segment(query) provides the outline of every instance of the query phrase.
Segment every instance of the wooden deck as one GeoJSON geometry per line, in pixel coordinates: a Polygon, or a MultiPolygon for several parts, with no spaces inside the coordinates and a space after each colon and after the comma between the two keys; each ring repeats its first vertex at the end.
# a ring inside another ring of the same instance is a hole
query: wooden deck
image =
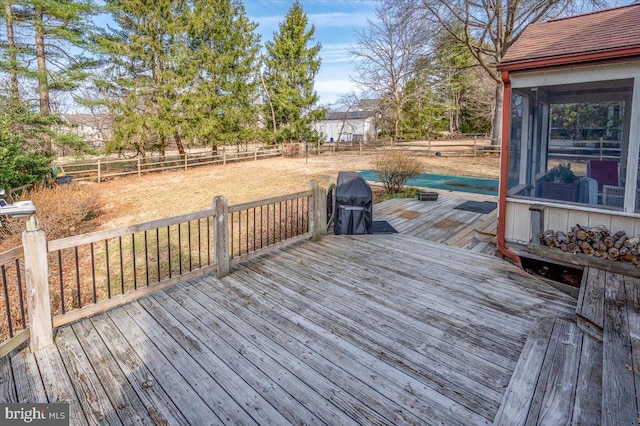
{"type": "Polygon", "coordinates": [[[483,254],[494,254],[496,250],[494,239],[496,235],[497,223],[497,209],[489,213],[485,214],[456,209],[454,208],[469,200],[480,201],[495,201],[495,197],[472,194],[448,192],[440,195],[437,201],[419,201],[415,199],[396,199],[387,201],[374,205],[373,215],[375,220],[386,220],[401,234],[417,237],[430,241],[443,243],[483,254]]]}
{"type": "Polygon", "coordinates": [[[551,318],[545,318],[537,320],[525,346],[495,421],[496,425],[514,426],[532,424],[558,424],[614,426],[623,425],[637,425],[640,418],[640,368],[640,331],[640,279],[586,267],[576,308],[577,323],[551,318]]]}
{"type": "Polygon", "coordinates": [[[409,235],[326,236],[320,243],[302,242],[239,265],[223,280],[210,275],[184,283],[141,300],[58,330],[54,345],[34,355],[27,348],[0,360],[0,399],[4,402],[69,402],[72,424],[98,423],[121,424],[417,424],[478,425],[492,423],[527,338],[537,317],[575,318],[575,300],[499,259],[410,236],[409,235]]]}

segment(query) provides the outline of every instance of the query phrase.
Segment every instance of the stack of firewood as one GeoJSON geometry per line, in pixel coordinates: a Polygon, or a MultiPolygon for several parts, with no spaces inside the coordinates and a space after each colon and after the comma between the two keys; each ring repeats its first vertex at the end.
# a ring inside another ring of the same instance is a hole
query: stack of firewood
{"type": "Polygon", "coordinates": [[[640,257],[638,253],[640,240],[640,235],[629,237],[623,230],[612,234],[605,226],[585,227],[578,224],[567,232],[548,230],[537,234],[541,244],[549,247],[558,248],[563,251],[573,253],[583,253],[587,255],[593,255],[601,259],[607,259],[613,261],[621,261],[634,264],[640,267],[640,257]]]}

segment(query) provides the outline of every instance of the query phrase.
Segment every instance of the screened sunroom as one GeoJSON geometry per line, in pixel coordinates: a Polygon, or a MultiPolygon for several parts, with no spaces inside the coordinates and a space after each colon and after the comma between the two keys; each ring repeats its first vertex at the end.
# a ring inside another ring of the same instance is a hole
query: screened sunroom
{"type": "Polygon", "coordinates": [[[640,233],[640,180],[638,174],[640,151],[640,32],[636,29],[640,18],[640,3],[628,6],[530,25],[507,53],[498,67],[505,83],[502,146],[499,239],[504,243],[526,244],[535,239],[533,221],[542,220],[546,229],[568,230],[577,223],[590,226],[603,225],[611,229],[622,229],[633,235],[640,233]]]}

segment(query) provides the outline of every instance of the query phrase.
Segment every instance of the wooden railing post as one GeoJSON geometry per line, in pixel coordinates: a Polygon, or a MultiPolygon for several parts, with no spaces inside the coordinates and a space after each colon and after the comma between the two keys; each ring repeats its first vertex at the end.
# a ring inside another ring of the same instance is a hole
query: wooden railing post
{"type": "Polygon", "coordinates": [[[327,226],[327,217],[326,219],[327,210],[326,199],[327,197],[325,189],[321,188],[317,182],[313,181],[309,185],[312,190],[312,199],[310,215],[310,227],[313,233],[312,241],[320,241],[322,235],[326,234],[327,226]]]}
{"type": "Polygon", "coordinates": [[[228,213],[228,204],[226,198],[222,196],[216,196],[213,201],[214,217],[214,254],[217,267],[217,276],[222,277],[228,274],[230,270],[229,257],[228,213]]]}
{"type": "Polygon", "coordinates": [[[27,299],[27,307],[29,315],[30,343],[31,352],[35,352],[54,343],[48,278],[48,264],[46,236],[44,231],[35,225],[34,229],[28,229],[22,233],[22,241],[24,252],[24,263],[26,279],[27,299]]]}

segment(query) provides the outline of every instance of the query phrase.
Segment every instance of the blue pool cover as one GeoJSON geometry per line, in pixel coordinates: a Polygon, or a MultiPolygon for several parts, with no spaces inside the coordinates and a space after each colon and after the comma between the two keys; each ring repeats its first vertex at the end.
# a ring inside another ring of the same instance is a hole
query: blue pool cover
{"type": "MultiPolygon", "coordinates": [[[[406,185],[428,188],[466,192],[489,195],[498,195],[498,179],[490,179],[430,174],[422,174],[419,176],[408,180],[406,185]]],[[[369,170],[359,172],[368,181],[380,182],[377,172],[369,170]]]]}

